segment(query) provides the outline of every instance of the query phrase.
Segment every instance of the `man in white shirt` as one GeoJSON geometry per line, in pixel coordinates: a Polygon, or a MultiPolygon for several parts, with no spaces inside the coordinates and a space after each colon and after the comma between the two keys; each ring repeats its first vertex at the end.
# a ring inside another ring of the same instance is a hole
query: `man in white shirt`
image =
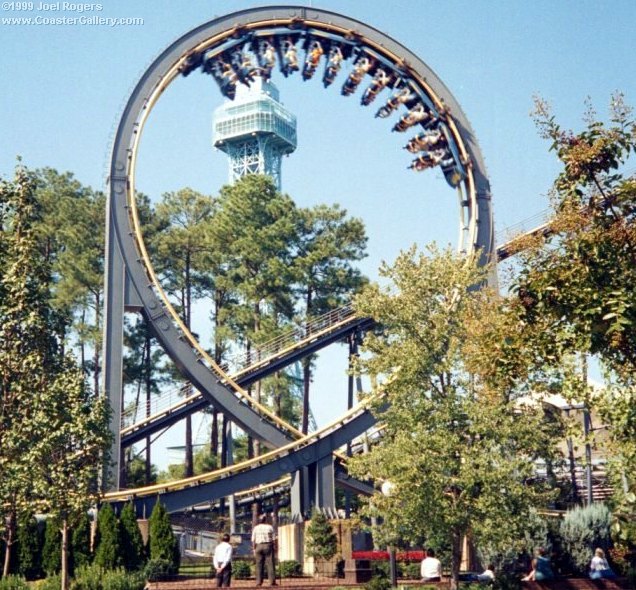
{"type": "Polygon", "coordinates": [[[267,523],[267,514],[262,514],[259,518],[259,523],[253,529],[251,539],[255,557],[255,563],[256,569],[255,574],[257,586],[261,586],[263,581],[265,565],[267,569],[267,575],[270,586],[275,586],[275,572],[274,565],[275,543],[276,538],[273,526],[267,523]]]}
{"type": "Polygon", "coordinates": [[[232,547],[229,542],[230,538],[230,534],[224,534],[222,537],[222,542],[217,545],[214,552],[213,561],[213,565],[215,569],[216,577],[216,583],[217,587],[229,587],[230,585],[232,568],[231,569],[232,547]]]}
{"type": "Polygon", "coordinates": [[[432,582],[441,581],[442,572],[441,571],[441,562],[435,557],[435,553],[433,549],[430,548],[426,550],[426,556],[421,563],[421,576],[423,582],[432,582]]]}

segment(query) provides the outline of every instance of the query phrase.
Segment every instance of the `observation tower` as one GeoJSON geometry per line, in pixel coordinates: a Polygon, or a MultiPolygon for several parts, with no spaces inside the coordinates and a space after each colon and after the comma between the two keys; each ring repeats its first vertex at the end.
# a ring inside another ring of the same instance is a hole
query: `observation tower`
{"type": "Polygon", "coordinates": [[[235,100],[227,102],[215,110],[214,117],[213,146],[229,155],[229,179],[231,183],[248,174],[256,173],[269,175],[273,179],[277,189],[281,191],[281,156],[291,154],[297,147],[296,117],[280,104],[278,88],[272,83],[258,76],[251,83],[250,88],[242,84],[237,84],[235,100]]]}

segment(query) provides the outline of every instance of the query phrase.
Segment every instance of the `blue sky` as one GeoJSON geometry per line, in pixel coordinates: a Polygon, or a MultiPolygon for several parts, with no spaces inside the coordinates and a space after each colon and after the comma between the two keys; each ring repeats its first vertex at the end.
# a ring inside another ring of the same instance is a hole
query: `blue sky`
{"type": "MultiPolygon", "coordinates": [[[[636,1],[538,0],[531,1],[473,0],[425,1],[325,0],[312,5],[348,15],[386,32],[418,55],[437,73],[461,104],[477,135],[490,174],[497,230],[507,227],[546,209],[548,191],[559,165],[537,134],[529,115],[535,93],[550,101],[563,126],[579,127],[587,95],[603,114],[612,92],[622,89],[630,103],[636,104],[635,43],[636,1]]],[[[11,176],[18,153],[29,167],[49,166],[74,173],[81,182],[101,189],[109,154],[110,138],[131,88],[154,57],[178,36],[213,17],[257,5],[253,2],[221,0],[102,0],[102,9],[85,12],[38,10],[39,1],[33,2],[33,10],[11,11],[6,8],[28,7],[28,3],[4,2],[0,11],[0,176],[11,176]],[[4,17],[75,17],[86,16],[143,18],[142,26],[34,25],[1,24],[4,17]]],[[[372,277],[381,259],[389,260],[413,242],[454,243],[457,233],[456,197],[433,171],[417,174],[405,169],[411,160],[401,148],[408,138],[390,133],[392,122],[373,119],[374,109],[360,107],[358,97],[341,98],[338,84],[324,91],[319,80],[284,79],[276,78],[284,104],[298,116],[299,148],[283,164],[283,190],[303,205],[338,202],[366,222],[370,239],[364,270],[372,277]]],[[[213,195],[227,179],[226,157],[211,148],[211,116],[222,99],[212,78],[195,74],[172,85],[151,116],[141,146],[137,187],[155,199],[164,192],[188,186],[213,195]]],[[[313,404],[319,423],[334,418],[345,403],[344,349],[329,354],[318,376],[320,394],[313,404]]]]}

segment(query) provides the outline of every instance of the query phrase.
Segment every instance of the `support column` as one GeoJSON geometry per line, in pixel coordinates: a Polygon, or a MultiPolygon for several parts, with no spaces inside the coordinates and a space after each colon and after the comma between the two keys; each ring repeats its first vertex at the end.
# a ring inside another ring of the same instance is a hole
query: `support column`
{"type": "Polygon", "coordinates": [[[113,435],[110,453],[110,464],[104,467],[102,486],[104,490],[119,490],[122,464],[121,457],[121,411],[123,388],[123,320],[125,303],[124,296],[126,276],[125,265],[110,212],[111,203],[109,198],[107,213],[104,313],[103,372],[103,392],[108,398],[111,409],[110,428],[113,435]]]}
{"type": "MultiPolygon", "coordinates": [[[[353,407],[354,399],[354,377],[352,371],[354,362],[354,358],[358,356],[358,334],[354,333],[349,336],[349,343],[348,381],[347,404],[347,409],[349,410],[353,407]]],[[[351,514],[351,506],[352,494],[350,490],[345,490],[345,518],[350,518],[351,514]]],[[[347,457],[352,457],[352,450],[351,441],[347,441],[346,452],[347,457]]]]}
{"type": "Polygon", "coordinates": [[[588,439],[588,437],[591,431],[591,418],[589,410],[587,408],[583,410],[584,433],[585,439],[586,469],[586,487],[587,505],[591,505],[593,501],[592,466],[592,458],[591,445],[588,439]]]}
{"type": "Polygon", "coordinates": [[[336,518],[337,516],[335,501],[335,489],[334,460],[333,455],[329,455],[314,463],[311,467],[314,472],[313,483],[313,503],[317,509],[324,513],[330,518],[336,518]]]}

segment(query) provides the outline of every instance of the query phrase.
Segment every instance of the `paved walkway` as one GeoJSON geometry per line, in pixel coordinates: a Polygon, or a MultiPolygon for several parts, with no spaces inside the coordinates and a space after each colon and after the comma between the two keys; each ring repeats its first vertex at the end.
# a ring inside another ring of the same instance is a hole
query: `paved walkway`
{"type": "MultiPolygon", "coordinates": [[[[277,580],[277,586],[282,590],[286,589],[295,590],[315,590],[313,589],[325,590],[342,586],[359,587],[363,584],[346,584],[344,579],[330,578],[286,578],[282,580],[277,580]]],[[[216,589],[216,580],[208,578],[204,579],[193,579],[176,581],[156,582],[149,583],[147,587],[151,590],[209,590],[216,589]]],[[[255,589],[256,587],[254,580],[232,580],[231,587],[238,589],[255,589]]],[[[271,588],[265,583],[262,588],[264,590],[271,588]]]]}

